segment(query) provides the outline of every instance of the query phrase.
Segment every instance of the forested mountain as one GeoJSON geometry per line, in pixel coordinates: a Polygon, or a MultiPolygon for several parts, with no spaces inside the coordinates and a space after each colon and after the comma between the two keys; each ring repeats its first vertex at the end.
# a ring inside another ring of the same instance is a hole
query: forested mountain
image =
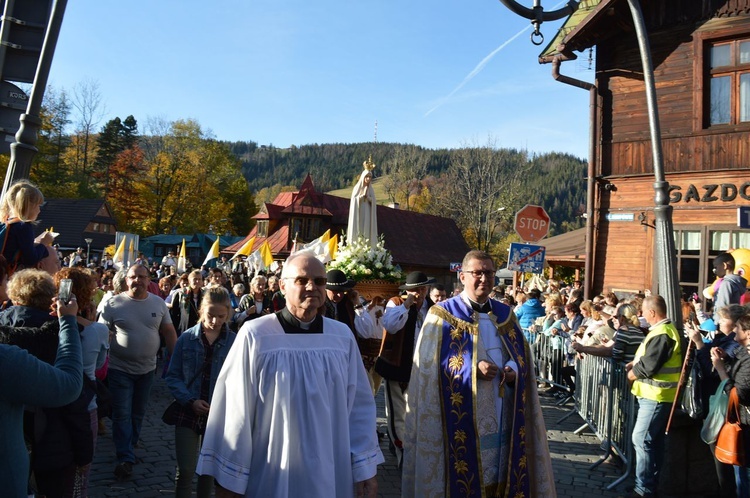
{"type": "MultiPolygon", "coordinates": [[[[412,145],[389,143],[315,144],[283,149],[250,142],[227,142],[229,149],[240,159],[242,171],[257,202],[270,201],[282,187],[297,188],[308,172],[312,174],[317,190],[326,191],[344,188],[353,184],[361,171],[363,161],[370,156],[376,165],[375,176],[399,174],[401,184],[409,184],[415,208],[409,204],[406,208],[445,214],[445,206],[438,204],[430,206],[429,200],[420,204],[418,196],[439,197],[439,190],[450,184],[451,166],[466,161],[467,152],[475,153],[480,150],[493,156],[501,178],[507,178],[508,190],[514,190],[516,196],[506,197],[503,206],[509,208],[505,219],[526,203],[544,205],[553,220],[552,233],[560,233],[582,226],[581,215],[584,211],[586,187],[586,162],[568,154],[552,153],[533,155],[513,149],[497,149],[481,146],[458,149],[444,149],[434,150],[412,145]]],[[[404,201],[394,187],[391,200],[399,201],[404,208],[404,201]]],[[[478,166],[473,174],[486,175],[487,171],[478,166]]]]}

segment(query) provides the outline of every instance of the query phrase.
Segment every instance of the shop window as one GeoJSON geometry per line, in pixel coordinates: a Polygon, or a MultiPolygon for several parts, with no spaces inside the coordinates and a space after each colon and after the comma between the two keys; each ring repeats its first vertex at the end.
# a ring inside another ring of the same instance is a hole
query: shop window
{"type": "Polygon", "coordinates": [[[157,257],[163,257],[165,254],[164,247],[160,246],[156,246],[154,249],[154,255],[157,257]]]}
{"type": "Polygon", "coordinates": [[[700,229],[691,229],[688,228],[675,230],[675,244],[677,260],[678,279],[682,294],[691,294],[697,291],[700,285],[701,265],[701,248],[702,234],[700,229]]]}
{"type": "Polygon", "coordinates": [[[730,249],[745,248],[750,248],[750,231],[737,229],[733,227],[720,228],[703,226],[676,226],[674,233],[679,285],[683,295],[689,295],[696,293],[700,296],[704,288],[710,285],[715,281],[716,277],[713,273],[713,261],[716,256],[730,249]]]}
{"type": "Polygon", "coordinates": [[[707,62],[708,78],[708,93],[707,97],[708,105],[708,113],[706,121],[708,126],[727,125],[735,125],[741,123],[750,122],[750,38],[717,42],[709,44],[704,56],[707,62]]]}

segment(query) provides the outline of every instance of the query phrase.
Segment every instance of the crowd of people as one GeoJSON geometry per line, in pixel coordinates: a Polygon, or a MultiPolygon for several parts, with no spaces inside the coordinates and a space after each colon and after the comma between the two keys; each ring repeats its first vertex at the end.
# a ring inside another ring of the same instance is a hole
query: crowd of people
{"type": "MultiPolygon", "coordinates": [[[[728,380],[722,387],[728,394],[735,387],[742,407],[740,421],[744,428],[750,421],[750,363],[746,363],[750,334],[746,335],[750,321],[750,295],[745,277],[734,274],[734,260],[730,253],[721,253],[713,260],[716,280],[708,294],[714,297],[712,310],[705,310],[703,300],[696,294],[682,296],[682,323],[673,323],[668,316],[667,305],[662,297],[645,292],[619,298],[613,293],[596,296],[591,300],[583,300],[577,282],[570,288],[561,288],[556,281],[549,281],[546,289],[529,289],[521,294],[508,291],[499,299],[515,308],[516,315],[535,356],[540,379],[539,390],[545,394],[565,398],[575,394],[576,363],[586,355],[607,357],[624,364],[632,394],[637,398],[637,413],[632,429],[632,440],[635,456],[635,485],[631,497],[657,497],[661,470],[664,462],[665,431],[673,403],[680,403],[682,399],[676,399],[687,344],[696,349],[695,361],[700,372],[699,401],[705,408],[702,418],[708,414],[709,398],[719,388],[721,380],[728,380]]],[[[731,497],[750,497],[749,467],[728,465],[714,458],[718,486],[714,496],[731,497]]],[[[745,451],[750,451],[750,437],[745,442],[745,451]]],[[[711,455],[715,453],[715,443],[710,443],[711,455]]],[[[698,422],[695,426],[696,436],[701,426],[698,422]]],[[[690,396],[690,392],[683,392],[681,397],[690,396]]]]}
{"type": "MultiPolygon", "coordinates": [[[[142,258],[118,272],[105,258],[89,269],[82,251],[69,255],[65,266],[48,235],[34,239],[30,229],[44,198],[29,182],[18,182],[2,200],[3,254],[0,258],[0,431],[0,477],[10,495],[85,496],[98,437],[108,431],[102,419],[109,416],[116,454],[115,477],[124,481],[132,476],[137,445],[160,359],[173,402],[162,416],[175,429],[175,496],[191,496],[197,478],[197,496],[377,496],[377,468],[383,461],[375,419],[375,393],[384,388],[388,438],[402,474],[402,494],[406,497],[453,496],[555,496],[555,486],[539,395],[570,396],[576,389],[576,363],[585,355],[605,356],[624,363],[638,407],[632,438],[636,456],[634,497],[656,496],[663,457],[665,423],[675,398],[688,336],[703,374],[704,394],[721,385],[738,393],[743,428],[750,425],[750,313],[745,303],[747,281],[733,274],[734,263],[729,253],[716,256],[715,309],[707,310],[697,298],[686,299],[681,325],[670,321],[664,298],[646,293],[620,298],[612,292],[585,301],[580,281],[569,286],[550,280],[544,289],[516,289],[495,285],[496,264],[487,252],[469,251],[462,262],[458,287],[449,290],[421,271],[410,272],[395,294],[363,297],[343,271],[327,270],[311,251],[294,252],[275,272],[235,273],[231,261],[177,275],[173,253],[156,265],[142,258]]],[[[749,496],[748,468],[715,462],[721,496],[749,496]]]]}

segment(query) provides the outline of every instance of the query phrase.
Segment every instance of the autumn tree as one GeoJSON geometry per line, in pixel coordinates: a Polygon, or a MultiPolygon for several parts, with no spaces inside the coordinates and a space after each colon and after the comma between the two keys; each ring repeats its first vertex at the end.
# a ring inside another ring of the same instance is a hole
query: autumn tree
{"type": "Polygon", "coordinates": [[[522,193],[520,188],[522,179],[530,167],[525,154],[511,149],[496,149],[495,141],[490,137],[485,145],[465,146],[459,149],[443,178],[441,188],[436,188],[432,193],[437,197],[436,204],[442,215],[454,218],[462,230],[469,245],[480,250],[491,250],[497,236],[521,201],[522,193]]]}
{"type": "Polygon", "coordinates": [[[111,185],[110,181],[114,162],[122,152],[135,145],[137,138],[137,123],[134,117],[130,115],[123,121],[116,117],[105,124],[102,128],[96,139],[98,149],[94,163],[94,171],[93,175],[98,181],[98,186],[105,197],[108,197],[111,191],[111,185]]]}
{"type": "Polygon", "coordinates": [[[119,153],[110,166],[110,190],[106,198],[112,208],[121,230],[139,233],[143,233],[143,221],[149,217],[149,207],[141,200],[139,184],[147,170],[143,150],[136,144],[119,153]]]}
{"type": "Polygon", "coordinates": [[[76,112],[75,131],[65,155],[66,163],[78,177],[79,189],[79,194],[85,196],[92,196],[89,187],[89,176],[97,150],[95,138],[95,130],[104,113],[104,106],[98,83],[92,80],[84,80],[74,86],[72,101],[72,107],[76,112]]]}
{"type": "Polygon", "coordinates": [[[49,86],[46,90],[40,113],[41,123],[37,145],[39,152],[34,158],[30,174],[30,179],[39,185],[43,192],[49,197],[64,197],[70,195],[71,190],[76,190],[70,184],[70,174],[64,164],[63,155],[70,142],[66,129],[71,122],[70,116],[72,105],[66,91],[49,86]]]}
{"type": "Polygon", "coordinates": [[[146,170],[140,185],[139,198],[150,209],[140,229],[144,233],[162,233],[173,228],[183,232],[206,232],[211,225],[218,231],[238,231],[236,224],[240,222],[241,213],[251,210],[252,202],[242,190],[245,182],[241,175],[239,160],[231,154],[227,145],[215,140],[193,120],[180,120],[170,123],[160,120],[152,120],[149,124],[152,133],[141,141],[143,147],[146,170]],[[239,196],[236,202],[232,196],[239,196]]]}
{"type": "Polygon", "coordinates": [[[384,187],[391,201],[400,204],[401,209],[414,210],[414,195],[419,196],[423,190],[422,179],[426,176],[427,170],[428,156],[418,147],[412,145],[396,149],[392,158],[386,162],[384,170],[386,176],[384,180],[384,187]]]}

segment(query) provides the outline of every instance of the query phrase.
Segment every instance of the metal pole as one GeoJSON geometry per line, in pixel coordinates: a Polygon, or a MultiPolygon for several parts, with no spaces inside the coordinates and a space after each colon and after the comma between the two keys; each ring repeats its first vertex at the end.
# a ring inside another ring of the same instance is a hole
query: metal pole
{"type": "Polygon", "coordinates": [[[90,260],[90,246],[93,240],[94,239],[88,238],[86,238],[85,241],[87,244],[87,248],[86,267],[88,268],[90,260]]]}
{"type": "Polygon", "coordinates": [[[669,204],[668,183],[665,179],[661,143],[661,138],[651,53],[642,13],[638,0],[627,0],[634,23],[642,63],[647,102],[655,181],[653,185],[655,192],[655,205],[654,209],[656,232],[656,246],[655,269],[658,275],[658,292],[666,301],[669,317],[680,330],[682,321],[675,252],[672,217],[672,208],[669,204]]]}
{"type": "Polygon", "coordinates": [[[28,178],[32,161],[38,150],[35,146],[41,122],[39,115],[54,53],[65,11],[67,0],[54,0],[41,52],[31,93],[29,99],[26,112],[20,116],[20,127],[15,137],[17,141],[11,144],[11,156],[2,192],[3,196],[12,183],[18,180],[28,178]]]}
{"type": "Polygon", "coordinates": [[[593,278],[595,223],[599,219],[594,217],[595,191],[596,138],[597,116],[596,110],[597,106],[597,87],[593,84],[564,75],[559,72],[562,61],[561,56],[556,56],[552,63],[552,76],[557,81],[589,91],[589,115],[590,119],[589,138],[589,153],[587,169],[586,223],[585,255],[584,284],[584,299],[591,299],[593,278]]]}

